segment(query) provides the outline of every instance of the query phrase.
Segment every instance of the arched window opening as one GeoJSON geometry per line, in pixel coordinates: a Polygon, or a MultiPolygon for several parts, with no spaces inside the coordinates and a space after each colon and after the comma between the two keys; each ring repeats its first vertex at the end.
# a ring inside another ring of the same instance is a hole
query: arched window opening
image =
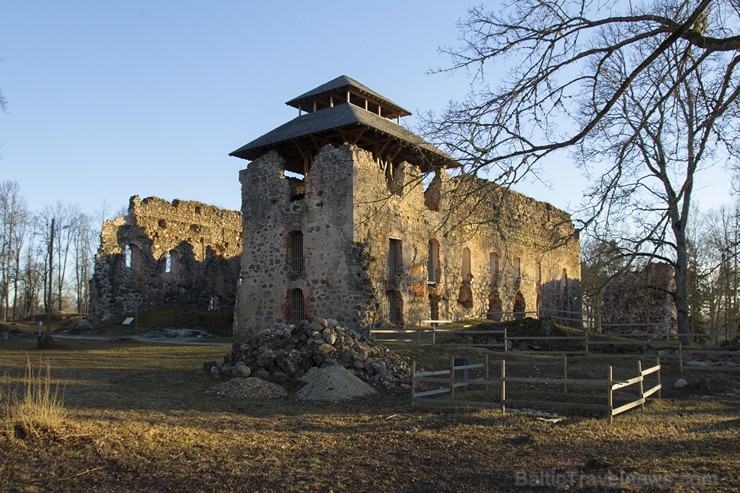
{"type": "Polygon", "coordinates": [[[399,325],[403,325],[403,299],[400,291],[390,290],[386,292],[388,312],[387,313],[387,317],[390,322],[399,325]]]}
{"type": "Polygon", "coordinates": [[[502,301],[498,293],[498,291],[494,291],[489,298],[489,303],[487,317],[488,319],[496,321],[501,321],[503,308],[502,301]]]}
{"type": "Polygon", "coordinates": [[[133,244],[127,244],[124,248],[124,262],[126,267],[136,271],[140,270],[141,264],[140,251],[138,247],[133,244]]]}
{"type": "Polygon", "coordinates": [[[176,275],[179,271],[179,253],[175,250],[169,250],[165,255],[165,273],[176,275]]]}
{"type": "Polygon", "coordinates": [[[130,268],[132,267],[133,260],[132,256],[133,258],[132,250],[130,245],[125,245],[124,250],[124,263],[125,267],[130,268]]]}
{"type": "Polygon", "coordinates": [[[499,255],[494,252],[490,254],[490,260],[491,282],[491,291],[498,289],[499,285],[499,275],[500,277],[499,270],[499,255]]]}
{"type": "Polygon", "coordinates": [[[463,251],[462,265],[461,272],[463,283],[467,283],[469,284],[472,278],[471,263],[471,253],[469,248],[465,247],[463,251]]]}
{"type": "Polygon", "coordinates": [[[515,319],[522,319],[525,317],[526,309],[526,304],[525,299],[521,292],[516,292],[513,303],[513,310],[515,319]]]}
{"type": "Polygon", "coordinates": [[[570,303],[569,288],[567,270],[566,268],[563,268],[560,283],[559,302],[560,300],[559,307],[560,309],[566,317],[569,315],[570,307],[570,303]]]}
{"type": "Polygon", "coordinates": [[[441,281],[440,254],[440,244],[435,238],[429,240],[428,251],[428,282],[436,284],[441,281]]]}
{"type": "Polygon", "coordinates": [[[305,315],[304,298],[303,293],[300,289],[292,289],[289,293],[290,314],[290,318],[289,322],[295,324],[300,322],[306,319],[305,315]]]}

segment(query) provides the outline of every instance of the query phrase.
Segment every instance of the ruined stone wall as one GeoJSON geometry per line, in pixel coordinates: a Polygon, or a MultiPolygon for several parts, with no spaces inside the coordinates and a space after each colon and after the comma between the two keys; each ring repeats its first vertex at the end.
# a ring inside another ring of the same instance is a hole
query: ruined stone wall
{"type": "Polygon", "coordinates": [[[137,195],[130,198],[128,215],[103,223],[100,246],[95,261],[95,268],[91,286],[91,318],[100,321],[117,314],[171,306],[187,306],[224,311],[233,310],[242,244],[241,213],[225,210],[197,202],[175,200],[171,203],[155,197],[140,199],[137,195]]]}
{"type": "Polygon", "coordinates": [[[604,332],[628,335],[645,335],[658,337],[665,336],[667,332],[675,334],[677,325],[677,314],[675,304],[671,293],[675,292],[675,280],[672,268],[666,263],[651,263],[639,270],[624,273],[614,278],[608,283],[604,296],[602,312],[602,327],[604,332]]]}
{"type": "Polygon", "coordinates": [[[469,199],[485,203],[471,215],[470,201],[459,199],[465,195],[461,183],[441,171],[426,191],[417,167],[403,162],[392,171],[383,169],[370,153],[356,146],[344,145],[337,148],[326,146],[316,155],[305,181],[305,197],[292,196],[289,180],[284,177],[282,160],[274,151],[257,159],[241,172],[245,240],[235,328],[236,333],[252,333],[291,319],[290,292],[300,288],[304,298],[305,314],[334,318],[347,325],[393,320],[403,324],[416,324],[431,318],[455,319],[486,316],[490,311],[537,311],[538,306],[554,312],[570,310],[580,313],[580,248],[568,215],[548,205],[483,181],[469,199]],[[299,275],[292,271],[289,255],[291,231],[302,232],[306,271],[299,275]],[[429,243],[432,238],[439,243],[439,261],[433,281],[429,275],[429,243]],[[491,261],[494,252],[499,258],[499,273],[494,285],[491,261]],[[392,248],[399,248],[397,261],[389,268],[392,248]],[[570,239],[558,247],[552,246],[570,235],[570,239]]]}
{"type": "Polygon", "coordinates": [[[548,204],[539,202],[486,181],[452,179],[442,170],[425,190],[417,167],[404,162],[394,170],[394,178],[389,181],[369,152],[357,150],[355,182],[355,242],[365,245],[374,261],[369,271],[375,299],[387,321],[389,310],[389,291],[398,291],[402,295],[404,311],[403,324],[418,324],[429,318],[454,319],[485,317],[499,319],[502,312],[545,312],[556,315],[566,311],[574,311],[574,318],[580,319],[580,247],[569,216],[548,204]],[[401,240],[403,255],[401,275],[392,280],[388,278],[389,238],[401,240]],[[429,273],[429,255],[431,238],[439,244],[439,273],[429,273]],[[402,191],[395,182],[402,175],[406,184],[402,191]],[[432,317],[432,303],[438,303],[437,317],[432,317]],[[498,275],[493,265],[498,260],[498,275]]]}

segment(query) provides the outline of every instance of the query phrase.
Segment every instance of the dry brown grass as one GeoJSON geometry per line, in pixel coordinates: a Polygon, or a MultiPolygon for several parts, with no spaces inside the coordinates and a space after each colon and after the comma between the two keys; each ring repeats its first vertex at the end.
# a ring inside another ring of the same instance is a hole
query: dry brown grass
{"type": "MultiPolygon", "coordinates": [[[[610,474],[654,474],[689,484],[661,488],[665,491],[735,491],[738,484],[738,394],[729,392],[717,396],[697,387],[688,394],[650,404],[646,409],[617,417],[612,427],[604,420],[573,416],[558,424],[545,423],[530,415],[466,408],[418,408],[411,405],[408,393],[383,393],[369,401],[317,404],[302,403],[290,398],[266,401],[209,398],[203,391],[215,382],[199,373],[203,361],[221,358],[228,348],[160,345],[129,342],[64,341],[68,349],[43,352],[55,371],[52,383],[65,386],[65,402],[69,417],[54,433],[0,441],[0,491],[426,491],[515,491],[517,470],[527,474],[576,472],[574,490],[601,491],[605,488],[584,483],[583,478],[603,478],[610,474]],[[592,470],[594,458],[606,458],[611,464],[592,470]],[[715,481],[706,488],[689,482],[702,480],[715,481]]],[[[19,340],[0,345],[0,371],[21,375],[33,340],[19,340]]],[[[610,490],[661,490],[631,483],[610,490]]],[[[521,491],[540,490],[529,485],[521,491]]]]}
{"type": "Polygon", "coordinates": [[[25,370],[21,382],[15,384],[7,374],[4,383],[0,389],[0,400],[6,425],[6,433],[10,436],[24,438],[30,434],[40,438],[42,433],[52,433],[61,427],[67,415],[63,402],[63,392],[58,384],[54,383],[51,378],[51,366],[47,361],[43,369],[33,370],[30,359],[27,358],[25,370]]]}

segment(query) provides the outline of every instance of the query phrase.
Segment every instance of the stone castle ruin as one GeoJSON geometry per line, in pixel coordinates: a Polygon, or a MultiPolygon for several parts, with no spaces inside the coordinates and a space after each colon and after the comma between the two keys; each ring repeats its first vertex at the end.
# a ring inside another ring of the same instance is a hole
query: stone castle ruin
{"type": "Polygon", "coordinates": [[[601,321],[605,332],[624,335],[646,335],[660,338],[675,333],[677,325],[677,315],[676,306],[672,295],[676,288],[674,275],[672,267],[665,263],[649,263],[640,269],[623,273],[613,278],[607,285],[604,295],[601,321]]]}
{"type": "Polygon", "coordinates": [[[106,320],[113,315],[173,306],[188,306],[221,311],[233,311],[242,248],[241,213],[234,211],[224,210],[197,202],[176,200],[169,202],[153,197],[142,199],[134,195],[130,200],[128,215],[103,223],[100,246],[96,256],[94,274],[91,284],[91,309],[90,318],[94,321],[106,320]]]}
{"type": "Polygon", "coordinates": [[[243,249],[236,301],[234,331],[238,334],[253,334],[281,323],[296,323],[314,316],[328,317],[353,327],[379,323],[418,324],[425,320],[486,317],[499,320],[507,311],[520,318],[529,313],[580,317],[580,245],[569,214],[485,180],[456,178],[446,171],[459,165],[447,155],[397,123],[411,113],[349,77],[341,76],[286,103],[299,110],[296,118],[236,150],[231,155],[251,161],[240,173],[242,188],[243,249]]]}

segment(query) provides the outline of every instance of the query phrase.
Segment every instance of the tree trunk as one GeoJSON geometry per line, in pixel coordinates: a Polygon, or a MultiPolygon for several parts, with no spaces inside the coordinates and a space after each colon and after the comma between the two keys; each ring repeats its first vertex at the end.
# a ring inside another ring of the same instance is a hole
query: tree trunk
{"type": "Polygon", "coordinates": [[[683,221],[676,219],[673,222],[673,230],[676,242],[676,253],[675,276],[676,288],[674,297],[677,313],[677,328],[681,343],[685,345],[690,343],[690,329],[687,296],[687,278],[688,258],[686,240],[683,221]]]}

